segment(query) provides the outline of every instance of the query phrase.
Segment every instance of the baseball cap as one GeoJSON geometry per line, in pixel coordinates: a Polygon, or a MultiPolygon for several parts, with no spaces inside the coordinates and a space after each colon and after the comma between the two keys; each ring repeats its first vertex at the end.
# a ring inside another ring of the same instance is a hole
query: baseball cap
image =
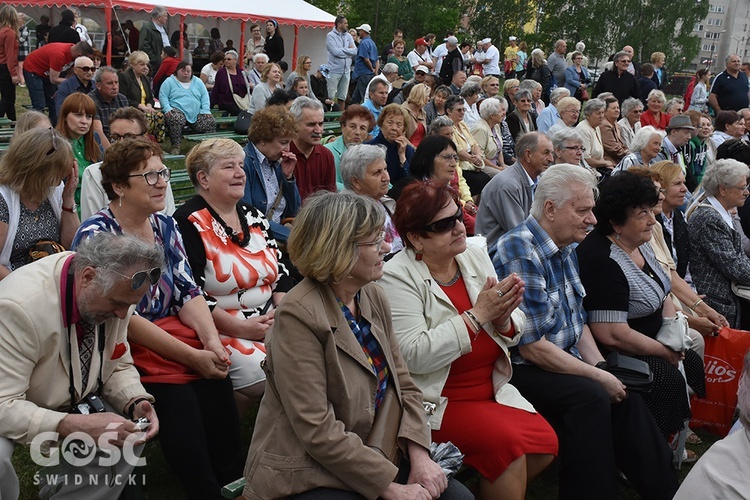
{"type": "Polygon", "coordinates": [[[418,38],[415,42],[415,46],[428,46],[428,44],[425,40],[424,38],[418,38]]]}
{"type": "Polygon", "coordinates": [[[515,41],[518,39],[514,36],[510,36],[509,39],[509,41],[515,41]]]}
{"type": "Polygon", "coordinates": [[[445,40],[448,44],[449,43],[453,45],[457,45],[458,43],[458,39],[454,36],[450,36],[445,39],[445,40]]]}
{"type": "Polygon", "coordinates": [[[327,64],[322,64],[319,68],[319,70],[323,76],[323,77],[327,79],[330,75],[330,69],[327,64]]]}
{"type": "Polygon", "coordinates": [[[365,23],[355,28],[357,30],[362,30],[368,33],[368,34],[371,33],[371,27],[369,24],[365,23]]]}
{"type": "Polygon", "coordinates": [[[422,65],[418,65],[416,69],[415,68],[415,72],[422,72],[426,74],[430,73],[429,72],[429,70],[426,66],[422,65]]]}

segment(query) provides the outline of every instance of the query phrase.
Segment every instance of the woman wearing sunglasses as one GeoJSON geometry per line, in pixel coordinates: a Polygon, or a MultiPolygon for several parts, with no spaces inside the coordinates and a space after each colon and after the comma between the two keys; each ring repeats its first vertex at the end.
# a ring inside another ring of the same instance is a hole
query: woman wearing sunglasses
{"type": "Polygon", "coordinates": [[[79,223],[74,197],[78,181],[78,173],[71,145],[52,128],[33,128],[15,137],[9,148],[0,161],[0,280],[12,271],[34,260],[30,251],[39,242],[56,242],[69,249],[79,223]]]}
{"type": "Polygon", "coordinates": [[[244,194],[246,178],[243,166],[245,155],[241,146],[231,139],[208,139],[193,148],[185,160],[187,170],[197,193],[173,214],[183,237],[194,278],[207,295],[215,323],[232,355],[229,373],[235,392],[235,398],[242,415],[252,402],[263,394],[266,378],[260,364],[265,358],[264,339],[274,320],[273,308],[295,284],[281,260],[281,253],[274,238],[270,234],[270,224],[261,211],[241,200],[244,194]]]}
{"type": "Polygon", "coordinates": [[[120,140],[107,150],[101,169],[103,186],[110,200],[109,205],[84,221],[75,236],[73,247],[92,235],[102,232],[132,235],[163,248],[166,264],[158,281],[152,284],[135,310],[128,327],[128,337],[134,362],[148,391],[159,401],[160,443],[165,456],[184,486],[187,499],[218,498],[221,486],[236,479],[242,472],[242,457],[238,416],[231,381],[228,377],[229,353],[223,345],[200,287],[195,282],[176,223],[173,218],[157,213],[163,209],[170,172],[162,163],[161,150],[158,144],[142,140],[120,140]]]}
{"type": "Polygon", "coordinates": [[[433,442],[451,441],[465,454],[464,462],[481,472],[479,498],[486,499],[506,498],[520,500],[524,498],[527,481],[550,464],[557,452],[558,447],[556,435],[550,426],[508,381],[512,374],[508,348],[517,343],[524,328],[525,316],[518,308],[523,296],[525,284],[515,274],[499,280],[485,250],[467,245],[460,204],[456,192],[447,185],[419,181],[405,188],[396,204],[395,222],[399,234],[403,235],[406,248],[385,264],[381,284],[388,292],[396,335],[402,352],[416,385],[422,390],[425,404],[434,407],[430,420],[433,442]]]}

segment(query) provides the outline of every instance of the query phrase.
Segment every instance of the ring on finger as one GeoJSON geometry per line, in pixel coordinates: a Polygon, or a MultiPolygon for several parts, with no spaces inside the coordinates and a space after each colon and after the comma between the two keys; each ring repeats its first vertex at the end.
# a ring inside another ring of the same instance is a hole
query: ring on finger
{"type": "Polygon", "coordinates": [[[496,293],[497,293],[498,297],[503,297],[504,293],[502,290],[498,289],[496,293]]]}

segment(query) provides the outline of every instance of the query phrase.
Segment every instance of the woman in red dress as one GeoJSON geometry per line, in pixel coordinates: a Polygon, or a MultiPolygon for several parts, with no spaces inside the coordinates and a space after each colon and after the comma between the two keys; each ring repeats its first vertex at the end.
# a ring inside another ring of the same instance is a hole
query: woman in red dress
{"type": "Polygon", "coordinates": [[[395,212],[395,224],[407,247],[385,264],[385,273],[380,283],[390,296],[394,327],[404,358],[432,413],[430,420],[433,442],[451,441],[465,454],[464,462],[481,473],[479,497],[483,499],[524,499],[528,479],[539,473],[551,463],[558,450],[557,437],[550,426],[508,381],[513,374],[507,349],[519,341],[526,318],[517,308],[523,297],[524,283],[514,274],[499,281],[485,249],[467,245],[461,210],[456,193],[446,184],[435,185],[428,181],[411,183],[400,195],[395,212]]]}

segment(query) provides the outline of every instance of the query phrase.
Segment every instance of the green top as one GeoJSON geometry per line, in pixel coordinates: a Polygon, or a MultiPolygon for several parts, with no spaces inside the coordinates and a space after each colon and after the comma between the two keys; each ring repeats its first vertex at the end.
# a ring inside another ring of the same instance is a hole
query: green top
{"type": "Polygon", "coordinates": [[[398,67],[398,72],[399,76],[408,81],[413,78],[413,70],[410,63],[406,57],[402,56],[402,60],[400,60],[395,56],[390,56],[387,61],[389,63],[395,63],[398,67]]]}

